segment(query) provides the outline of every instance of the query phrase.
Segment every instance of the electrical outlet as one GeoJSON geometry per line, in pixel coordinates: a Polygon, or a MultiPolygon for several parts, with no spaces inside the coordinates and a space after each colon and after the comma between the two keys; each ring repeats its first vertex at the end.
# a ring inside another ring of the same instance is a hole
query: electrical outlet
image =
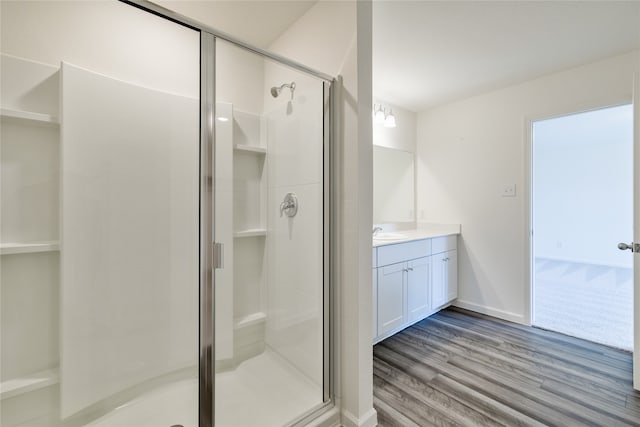
{"type": "Polygon", "coordinates": [[[515,197],[516,193],[516,185],[514,184],[505,184],[501,186],[500,192],[500,196],[503,197],[515,197]]]}

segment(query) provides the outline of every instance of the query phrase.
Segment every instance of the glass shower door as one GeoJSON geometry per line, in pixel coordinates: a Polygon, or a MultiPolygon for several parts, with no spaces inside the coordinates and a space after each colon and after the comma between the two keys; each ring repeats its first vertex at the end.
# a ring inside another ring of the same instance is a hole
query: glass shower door
{"type": "Polygon", "coordinates": [[[325,149],[325,84],[320,80],[218,39],[216,45],[215,182],[215,241],[224,245],[224,267],[215,271],[215,329],[216,347],[215,414],[217,426],[288,426],[328,400],[328,331],[325,314],[329,301],[326,294],[325,213],[325,149]]]}

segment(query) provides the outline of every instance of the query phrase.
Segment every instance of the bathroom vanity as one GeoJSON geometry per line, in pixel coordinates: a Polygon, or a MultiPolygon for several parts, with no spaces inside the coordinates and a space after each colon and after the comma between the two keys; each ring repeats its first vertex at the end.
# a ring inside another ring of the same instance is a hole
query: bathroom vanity
{"type": "Polygon", "coordinates": [[[448,306],[457,296],[458,290],[457,267],[457,237],[460,233],[460,225],[438,225],[420,229],[378,234],[374,236],[372,254],[373,278],[372,283],[373,317],[372,321],[373,339],[374,344],[448,306]]]}

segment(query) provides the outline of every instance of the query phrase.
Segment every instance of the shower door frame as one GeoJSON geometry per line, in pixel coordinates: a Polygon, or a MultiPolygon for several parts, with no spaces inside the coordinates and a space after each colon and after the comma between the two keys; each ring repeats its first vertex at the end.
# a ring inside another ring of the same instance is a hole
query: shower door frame
{"type": "Polygon", "coordinates": [[[200,279],[199,348],[199,427],[213,427],[215,423],[215,302],[214,298],[215,280],[214,269],[222,268],[223,258],[220,248],[216,246],[214,220],[214,197],[215,115],[215,55],[216,39],[221,39],[253,53],[322,80],[323,89],[323,262],[323,403],[293,421],[292,426],[302,426],[332,409],[335,404],[334,369],[334,296],[333,285],[334,281],[335,225],[333,177],[336,161],[333,148],[337,139],[337,94],[338,80],[331,76],[284,57],[253,46],[206,25],[145,0],[118,0],[124,3],[200,32],[200,197],[199,233],[200,237],[199,275],[200,279]]]}

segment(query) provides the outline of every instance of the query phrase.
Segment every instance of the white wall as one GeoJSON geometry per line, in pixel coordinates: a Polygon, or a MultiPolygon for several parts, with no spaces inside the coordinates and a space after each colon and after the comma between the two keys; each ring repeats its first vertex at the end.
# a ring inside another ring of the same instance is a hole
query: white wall
{"type": "Polygon", "coordinates": [[[337,266],[337,308],[339,315],[337,327],[337,380],[336,389],[342,412],[342,423],[346,426],[372,426],[376,424],[376,416],[372,403],[371,268],[372,188],[372,153],[371,36],[371,3],[367,1],[330,2],[321,0],[312,8],[271,46],[271,50],[331,75],[343,77],[343,89],[340,94],[338,120],[337,169],[336,181],[338,200],[335,236],[339,240],[333,250],[337,266]]]}
{"type": "Polygon", "coordinates": [[[537,119],[631,101],[633,71],[640,69],[638,51],[577,68],[564,71],[511,87],[425,111],[418,115],[417,145],[418,161],[417,173],[418,185],[417,209],[419,222],[460,223],[462,228],[459,250],[459,276],[460,284],[458,305],[499,317],[519,322],[528,322],[528,266],[526,236],[528,206],[526,198],[527,172],[525,164],[527,142],[525,124],[528,119],[537,119]],[[516,184],[516,197],[500,197],[499,191],[502,184],[516,184]]]}
{"type": "Polygon", "coordinates": [[[535,257],[601,265],[610,265],[631,268],[633,259],[629,252],[619,250],[616,245],[622,241],[629,242],[633,233],[633,108],[630,104],[616,107],[534,122],[533,163],[533,220],[535,257]]]}
{"type": "Polygon", "coordinates": [[[264,83],[264,60],[261,56],[219,39],[216,43],[216,102],[228,102],[233,103],[234,109],[249,113],[261,115],[263,111],[263,98],[265,90],[264,83]]]}
{"type": "Polygon", "coordinates": [[[190,30],[117,1],[3,1],[2,5],[0,38],[2,52],[58,66],[61,60],[119,79],[146,87],[197,98],[199,94],[199,67],[194,69],[193,63],[199,64],[199,35],[196,31],[190,30]]]}

